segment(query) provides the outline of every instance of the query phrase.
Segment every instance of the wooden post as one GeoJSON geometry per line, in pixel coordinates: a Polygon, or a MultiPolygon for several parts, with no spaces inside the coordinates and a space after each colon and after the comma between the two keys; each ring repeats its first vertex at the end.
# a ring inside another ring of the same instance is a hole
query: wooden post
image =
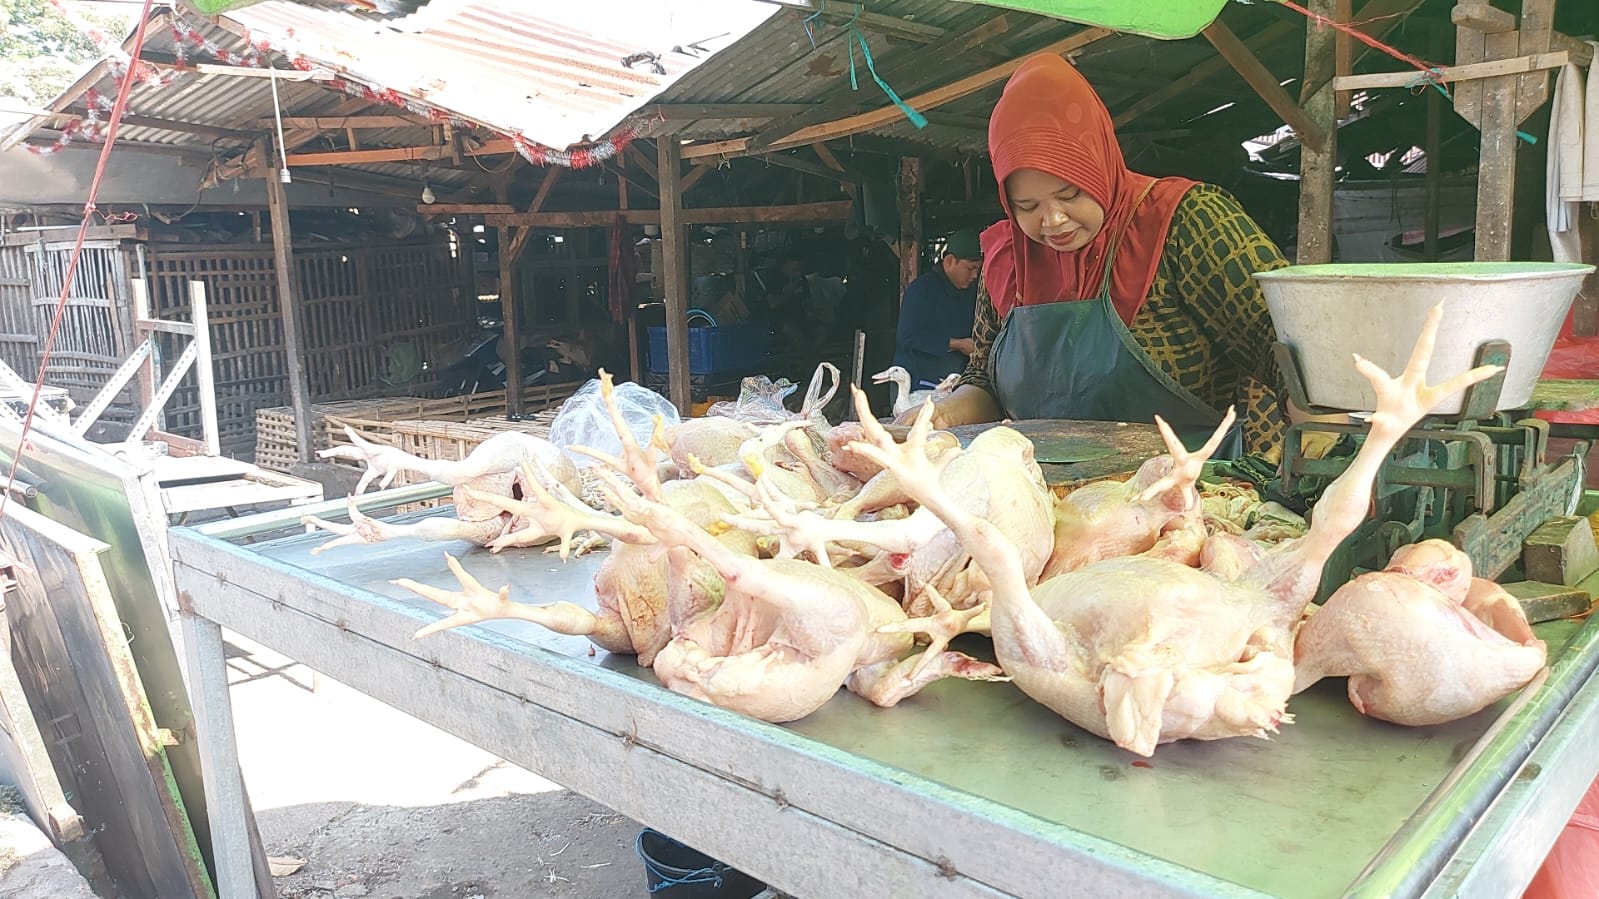
{"type": "Polygon", "coordinates": [[[669,397],[682,416],[687,417],[691,410],[689,337],[686,317],[688,280],[687,275],[686,233],[682,213],[681,145],[675,137],[667,136],[657,140],[658,181],[659,185],[663,272],[662,281],[666,312],[669,397]]]}
{"type": "Polygon", "coordinates": [[[505,368],[507,416],[512,419],[520,418],[523,412],[522,377],[520,353],[521,336],[515,284],[516,238],[517,228],[508,226],[498,227],[499,289],[503,326],[501,346],[505,348],[506,358],[502,359],[505,368]]]}
{"type": "MultiPolygon", "coordinates": [[[[1508,261],[1510,257],[1511,222],[1513,213],[1517,132],[1516,99],[1519,79],[1513,75],[1488,79],[1483,82],[1480,131],[1480,158],[1478,167],[1475,260],[1480,261],[1508,261]]],[[[1487,35],[1485,45],[1489,58],[1509,57],[1515,54],[1516,36],[1512,33],[1487,35]]]]}
{"type": "MultiPolygon", "coordinates": [[[[1481,79],[1459,85],[1454,94],[1456,112],[1480,130],[1475,255],[1477,261],[1507,261],[1511,257],[1518,139],[1517,126],[1548,98],[1548,71],[1539,71],[1522,75],[1515,74],[1481,79]]],[[[1477,0],[1460,0],[1451,11],[1451,19],[1456,25],[1456,66],[1505,59],[1550,49],[1552,38],[1553,0],[1524,0],[1519,30],[1516,16],[1477,0]]]]}
{"type": "Polygon", "coordinates": [[[905,157],[901,160],[899,181],[898,202],[900,226],[899,240],[900,276],[900,291],[895,305],[902,301],[905,290],[920,275],[920,261],[923,238],[921,197],[923,185],[923,170],[921,158],[905,157]]]}
{"type": "Polygon", "coordinates": [[[215,856],[217,899],[267,899],[272,893],[260,893],[252,844],[253,816],[237,763],[237,745],[221,628],[216,623],[188,612],[179,615],[183,646],[186,656],[191,706],[193,710],[213,849],[215,856]]]}
{"type": "MultiPolygon", "coordinates": [[[[1353,42],[1350,36],[1339,30],[1334,36],[1335,50],[1335,75],[1340,76],[1353,74],[1353,42]]],[[[1351,115],[1351,104],[1352,92],[1334,92],[1334,115],[1339,121],[1351,115]]],[[[1335,0],[1335,21],[1342,23],[1350,22],[1352,14],[1352,0],[1335,0]]]]}
{"type": "MultiPolygon", "coordinates": [[[[1592,337],[1599,333],[1599,271],[1587,276],[1575,302],[1575,314],[1573,320],[1573,334],[1578,337],[1592,337]]],[[[1584,214],[1578,227],[1582,261],[1599,260],[1599,228],[1584,214]]]]}
{"type": "Polygon", "coordinates": [[[285,189],[276,172],[269,169],[265,177],[278,287],[279,311],[283,323],[285,360],[295,424],[296,442],[299,458],[302,463],[313,461],[312,411],[305,365],[305,349],[301,328],[301,309],[297,271],[294,260],[289,212],[285,189]]]}
{"type": "Polygon", "coordinates": [[[1425,190],[1424,257],[1426,262],[1437,262],[1439,257],[1439,246],[1441,184],[1443,168],[1441,157],[1441,111],[1443,96],[1438,90],[1429,88],[1426,92],[1426,110],[1425,157],[1426,161],[1425,190]]]}
{"type": "Polygon", "coordinates": [[[195,368],[201,414],[202,436],[208,456],[220,456],[218,417],[205,282],[192,280],[188,284],[190,298],[191,320],[194,330],[193,340],[197,350],[195,368]]]}
{"type": "MultiPolygon", "coordinates": [[[[1336,63],[1335,29],[1306,26],[1305,81],[1310,84],[1328,82],[1311,97],[1301,97],[1306,114],[1325,136],[1319,147],[1306,140],[1301,141],[1300,183],[1297,263],[1302,264],[1326,263],[1332,261],[1332,241],[1337,135],[1337,121],[1335,115],[1335,93],[1330,82],[1336,63]]],[[[1309,8],[1313,14],[1332,18],[1336,13],[1338,0],[1310,0],[1309,8]]]]}

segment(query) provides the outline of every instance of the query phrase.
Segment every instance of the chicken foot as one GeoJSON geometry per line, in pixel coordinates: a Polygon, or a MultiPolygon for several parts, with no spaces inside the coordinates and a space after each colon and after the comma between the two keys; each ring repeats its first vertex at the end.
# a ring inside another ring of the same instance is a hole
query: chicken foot
{"type": "Polygon", "coordinates": [[[1297,620],[1314,597],[1326,563],[1344,540],[1362,524],[1370,509],[1375,481],[1385,459],[1413,427],[1441,402],[1503,370],[1502,366],[1481,366],[1455,376],[1437,385],[1428,385],[1426,378],[1443,312],[1442,302],[1431,309],[1405,368],[1396,378],[1356,353],[1354,365],[1373,387],[1377,401],[1366,438],[1350,465],[1326,489],[1314,512],[1306,535],[1279,545],[1247,573],[1245,581],[1265,588],[1283,604],[1284,628],[1297,620]]]}
{"type": "MultiPolygon", "coordinates": [[[[552,492],[529,473],[524,479],[528,500],[519,500],[501,495],[468,490],[473,499],[499,508],[529,523],[526,527],[500,536],[487,545],[492,552],[498,552],[506,548],[535,545],[554,537],[560,538],[559,551],[563,561],[569,557],[573,537],[578,531],[583,530],[628,543],[646,544],[655,542],[646,530],[629,524],[622,518],[597,512],[586,505],[562,485],[556,484],[552,492]]],[[[524,463],[525,472],[535,463],[524,463]]]]}
{"type": "Polygon", "coordinates": [[[494,619],[529,621],[561,634],[587,637],[597,645],[611,652],[633,652],[630,639],[619,617],[597,616],[589,610],[568,601],[535,605],[511,601],[509,584],[491,592],[465,569],[455,556],[445,553],[445,561],[460,585],[459,590],[449,590],[421,583],[408,578],[392,579],[391,583],[453,610],[451,615],[418,630],[412,637],[418,640],[442,631],[494,619]]]}
{"type": "Polygon", "coordinates": [[[925,402],[903,444],[897,444],[873,416],[863,391],[853,387],[857,410],[866,439],[853,444],[851,450],[892,472],[920,507],[911,517],[928,514],[949,528],[983,569],[993,586],[994,604],[990,619],[996,624],[1004,620],[1025,657],[1035,665],[1058,667],[1066,665],[1066,641],[1051,619],[1028,598],[1028,582],[1020,553],[997,527],[964,509],[940,484],[939,469],[926,453],[927,436],[932,432],[933,403],[925,402]]]}
{"type": "Polygon", "coordinates": [[[369,517],[360,511],[353,494],[346,503],[350,523],[333,522],[312,515],[302,516],[302,522],[338,536],[310,550],[313,555],[344,545],[372,545],[394,539],[409,537],[429,541],[465,540],[481,546],[500,536],[506,528],[506,521],[498,518],[485,520],[462,520],[454,518],[430,517],[412,523],[396,524],[369,517]]]}

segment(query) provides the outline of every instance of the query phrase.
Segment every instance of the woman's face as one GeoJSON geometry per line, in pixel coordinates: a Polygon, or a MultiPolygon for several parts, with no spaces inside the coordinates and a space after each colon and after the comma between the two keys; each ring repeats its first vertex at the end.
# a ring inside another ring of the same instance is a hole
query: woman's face
{"type": "Polygon", "coordinates": [[[1077,251],[1088,245],[1103,228],[1104,210],[1098,203],[1078,188],[1052,175],[1033,169],[1020,169],[1008,176],[1005,183],[1009,207],[1023,233],[1032,240],[1061,252],[1077,251]]]}

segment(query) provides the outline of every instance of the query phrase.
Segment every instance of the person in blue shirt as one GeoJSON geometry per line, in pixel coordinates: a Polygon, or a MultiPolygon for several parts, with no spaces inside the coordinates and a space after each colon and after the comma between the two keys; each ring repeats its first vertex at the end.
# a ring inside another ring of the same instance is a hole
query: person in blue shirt
{"type": "Polygon", "coordinates": [[[947,238],[937,267],[914,280],[906,289],[899,313],[894,364],[904,368],[910,375],[913,390],[931,388],[950,374],[963,371],[975,348],[972,337],[977,279],[980,273],[982,252],[976,231],[962,230],[953,233],[947,238]]]}

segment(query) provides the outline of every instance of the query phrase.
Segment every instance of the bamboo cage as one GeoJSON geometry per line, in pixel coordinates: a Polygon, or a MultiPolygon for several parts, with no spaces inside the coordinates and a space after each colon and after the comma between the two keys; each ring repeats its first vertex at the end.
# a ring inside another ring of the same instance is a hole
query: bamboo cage
{"type": "MultiPolygon", "coordinates": [[[[417,406],[432,401],[404,396],[377,400],[381,395],[419,392],[425,385],[399,378],[387,368],[389,351],[403,344],[420,359],[440,359],[446,347],[470,334],[465,271],[442,240],[425,240],[381,243],[344,243],[296,248],[295,265],[299,279],[306,374],[312,401],[324,406],[369,399],[417,406]]],[[[266,448],[264,467],[288,466],[294,460],[279,453],[281,430],[285,417],[292,447],[293,419],[282,410],[290,395],[274,257],[269,246],[151,246],[147,263],[156,315],[183,321],[188,317],[188,281],[201,281],[206,287],[211,326],[220,435],[224,451],[237,454],[266,448]],[[264,423],[270,432],[263,436],[255,430],[264,423]]],[[[168,407],[168,428],[178,433],[198,424],[198,387],[191,380],[178,390],[168,407]]],[[[318,416],[346,414],[360,421],[366,409],[341,407],[317,412],[318,416]]],[[[318,438],[318,448],[327,448],[328,439],[318,438]]]]}

